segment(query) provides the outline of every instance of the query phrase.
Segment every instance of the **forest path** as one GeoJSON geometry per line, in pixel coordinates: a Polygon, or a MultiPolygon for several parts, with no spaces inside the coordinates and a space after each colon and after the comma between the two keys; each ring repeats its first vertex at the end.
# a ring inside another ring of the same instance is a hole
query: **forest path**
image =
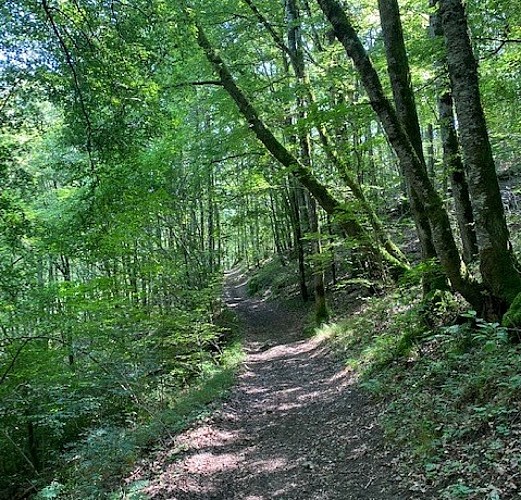
{"type": "Polygon", "coordinates": [[[146,475],[151,481],[143,492],[153,499],[204,500],[267,500],[272,499],[303,500],[378,500],[411,498],[409,493],[401,491],[382,445],[381,434],[375,424],[375,410],[357,388],[352,376],[329,352],[326,345],[316,338],[302,338],[303,310],[291,310],[281,305],[246,296],[246,278],[236,271],[227,275],[226,303],[237,312],[245,330],[247,357],[236,384],[223,407],[208,419],[175,438],[172,448],[157,456],[146,475]]]}

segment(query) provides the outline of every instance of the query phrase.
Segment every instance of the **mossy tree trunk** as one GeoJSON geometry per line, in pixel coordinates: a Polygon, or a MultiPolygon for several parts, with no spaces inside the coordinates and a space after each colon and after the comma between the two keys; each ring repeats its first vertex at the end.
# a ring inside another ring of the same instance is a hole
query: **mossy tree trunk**
{"type": "MultiPolygon", "coordinates": [[[[460,147],[454,117],[454,107],[451,93],[442,82],[438,87],[438,104],[439,122],[443,152],[443,161],[446,173],[450,181],[462,246],[462,252],[463,258],[466,263],[472,262],[478,254],[477,240],[474,225],[474,219],[466,175],[460,152],[460,147]]],[[[430,36],[435,37],[443,37],[443,31],[439,14],[435,11],[430,18],[430,36]]],[[[437,61],[437,65],[442,71],[446,71],[447,64],[446,56],[442,55],[437,61]]]]}
{"type": "MultiPolygon", "coordinates": [[[[424,155],[420,125],[413,92],[408,58],[405,45],[399,7],[397,0],[378,0],[379,10],[387,63],[387,67],[397,114],[414,149],[426,176],[427,170],[424,155]]],[[[437,258],[428,217],[423,203],[407,176],[404,176],[406,188],[412,214],[420,241],[423,261],[437,258]]],[[[438,279],[438,273],[426,273],[423,278],[424,294],[440,287],[446,287],[446,281],[438,279]]]]}
{"type": "Polygon", "coordinates": [[[430,181],[425,169],[399,119],[395,109],[385,95],[379,78],[357,34],[337,0],[316,0],[333,27],[335,35],[345,48],[347,54],[352,60],[359,74],[374,111],[378,117],[394,150],[398,157],[403,171],[422,202],[428,216],[436,252],[443,268],[453,287],[463,295],[476,310],[482,311],[483,299],[481,286],[470,278],[462,261],[453,236],[448,216],[441,199],[430,181]]]}
{"type": "MultiPolygon", "coordinates": [[[[360,183],[351,172],[351,168],[336,152],[328,133],[323,124],[317,122],[316,117],[312,116],[313,125],[319,137],[324,152],[328,160],[335,168],[360,205],[360,209],[372,227],[377,244],[382,246],[385,254],[386,252],[401,265],[395,266],[398,274],[408,267],[407,260],[405,256],[393,241],[371,204],[367,199],[360,183]]],[[[295,50],[291,50],[291,45],[296,43],[294,33],[287,46],[274,27],[251,0],[243,0],[266,30],[282,53],[289,58],[289,64],[294,70],[295,74],[300,74],[304,63],[303,52],[300,56],[295,50]]],[[[308,105],[315,105],[316,101],[308,81],[304,81],[301,88],[308,105]]],[[[308,2],[304,2],[304,8],[309,15],[311,11],[308,2]]],[[[289,1],[285,3],[295,11],[296,7],[294,0],[292,8],[289,1]]],[[[313,37],[314,43],[318,40],[315,30],[313,37]]],[[[317,49],[321,52],[322,46],[318,42],[317,49]]]]}
{"type": "Polygon", "coordinates": [[[317,205],[314,199],[310,195],[308,199],[310,216],[310,220],[312,236],[312,242],[314,254],[318,258],[313,267],[313,279],[315,306],[315,320],[317,324],[320,324],[327,320],[329,316],[327,305],[323,266],[322,259],[319,258],[322,252],[321,245],[320,227],[318,222],[317,205]]]}
{"type": "Polygon", "coordinates": [[[454,201],[457,221],[460,232],[460,237],[462,245],[462,253],[464,261],[468,263],[472,262],[476,257],[478,253],[477,240],[474,225],[474,219],[465,172],[459,149],[459,143],[455,127],[453,110],[452,95],[447,91],[439,95],[438,104],[441,136],[443,149],[443,159],[450,181],[452,193],[454,201]]]}
{"type": "Polygon", "coordinates": [[[521,289],[521,278],[511,246],[495,168],[495,165],[480,96],[477,62],[472,49],[464,7],[461,0],[438,0],[439,9],[445,40],[447,55],[447,61],[455,107],[458,120],[460,140],[464,163],[467,169],[469,189],[472,203],[479,252],[480,270],[484,284],[491,293],[491,301],[488,305],[499,317],[513,301],[521,289]]]}
{"type": "Polygon", "coordinates": [[[257,111],[244,92],[240,89],[223,59],[214,49],[201,26],[194,20],[192,12],[187,12],[187,16],[193,21],[196,28],[196,40],[212,67],[219,76],[221,85],[234,101],[259,141],[261,142],[277,161],[295,175],[299,181],[313,196],[326,213],[333,215],[347,235],[357,241],[365,250],[367,254],[364,258],[373,261],[381,261],[386,262],[388,266],[402,272],[408,268],[406,264],[392,255],[380,244],[372,238],[344,204],[335,198],[331,193],[296,156],[291,153],[275,136],[260,117],[257,111]]]}

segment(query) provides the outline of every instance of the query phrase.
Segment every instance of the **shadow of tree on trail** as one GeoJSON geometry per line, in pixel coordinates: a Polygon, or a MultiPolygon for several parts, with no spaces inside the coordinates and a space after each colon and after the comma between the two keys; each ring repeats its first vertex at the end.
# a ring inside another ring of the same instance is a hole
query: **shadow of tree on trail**
{"type": "Polygon", "coordinates": [[[177,437],[170,449],[158,455],[147,471],[140,475],[151,480],[143,491],[149,498],[160,499],[242,500],[295,499],[331,500],[400,499],[412,498],[411,493],[400,491],[378,429],[374,423],[374,408],[358,390],[352,375],[332,355],[319,339],[301,339],[303,311],[289,311],[281,306],[245,297],[245,283],[236,279],[227,289],[226,298],[228,305],[236,310],[247,331],[247,358],[236,387],[223,407],[208,420],[177,437]]]}

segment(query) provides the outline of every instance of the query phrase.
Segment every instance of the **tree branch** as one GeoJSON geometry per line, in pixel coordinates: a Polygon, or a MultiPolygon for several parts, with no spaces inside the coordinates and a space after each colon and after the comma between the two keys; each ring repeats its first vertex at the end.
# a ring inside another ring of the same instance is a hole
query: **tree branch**
{"type": "Polygon", "coordinates": [[[2,385],[5,381],[8,375],[13,368],[19,356],[25,347],[29,342],[33,338],[28,338],[24,340],[24,341],[18,348],[16,352],[11,361],[4,372],[0,378],[0,385],[2,385]]]}
{"type": "Polygon", "coordinates": [[[47,18],[62,50],[65,58],[66,63],[72,73],[74,85],[80,105],[83,116],[85,120],[87,136],[87,142],[86,147],[92,172],[95,173],[95,167],[92,155],[92,126],[86,106],[81,88],[77,71],[71,54],[61,34],[52,14],[52,9],[49,5],[47,0],[42,0],[42,6],[45,12],[47,18]]]}
{"type": "Polygon", "coordinates": [[[165,89],[178,88],[192,86],[223,86],[223,85],[222,81],[218,80],[206,80],[202,81],[193,81],[181,82],[174,85],[164,87],[165,89]]]}
{"type": "Polygon", "coordinates": [[[236,82],[225,62],[211,44],[202,28],[194,18],[193,13],[187,10],[187,16],[195,25],[197,32],[197,42],[211,65],[219,76],[224,88],[236,104],[241,113],[247,121],[251,130],[276,160],[295,175],[302,185],[310,192],[320,205],[328,214],[339,217],[339,222],[346,233],[351,237],[364,244],[365,250],[370,254],[376,254],[395,268],[403,271],[406,265],[378,244],[371,246],[366,244],[372,240],[364,227],[356,220],[346,206],[334,197],[326,186],[319,181],[308,167],[301,162],[280,142],[266,125],[246,95],[236,82]]]}
{"type": "Polygon", "coordinates": [[[294,56],[293,55],[281,36],[279,35],[265,16],[264,16],[253,2],[252,0],[243,0],[258,19],[259,23],[263,25],[271,36],[277,46],[293,61],[294,56]]]}

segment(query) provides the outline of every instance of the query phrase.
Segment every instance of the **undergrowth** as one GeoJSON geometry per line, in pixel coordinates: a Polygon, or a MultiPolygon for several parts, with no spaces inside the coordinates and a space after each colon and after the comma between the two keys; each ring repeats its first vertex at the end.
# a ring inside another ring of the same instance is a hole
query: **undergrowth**
{"type": "Polygon", "coordinates": [[[449,295],[445,295],[429,308],[429,316],[418,298],[422,296],[419,288],[414,287],[384,296],[367,299],[356,313],[345,319],[322,328],[322,333],[328,334],[347,362],[358,374],[361,385],[381,401],[383,409],[382,424],[387,436],[405,450],[401,459],[413,489],[427,496],[436,491],[435,498],[452,499],[507,499],[520,498],[521,480],[521,346],[509,343],[507,331],[497,324],[490,324],[477,319],[472,311],[462,312],[461,305],[449,295]],[[442,325],[454,322],[456,316],[466,318],[465,324],[442,325]]]}
{"type": "Polygon", "coordinates": [[[276,298],[282,295],[288,296],[298,293],[298,272],[295,261],[289,260],[283,260],[279,257],[275,257],[262,263],[263,264],[252,272],[247,286],[248,294],[252,296],[259,295],[268,298],[276,298]]]}
{"type": "Polygon", "coordinates": [[[127,484],[121,483],[121,478],[130,472],[137,461],[156,449],[161,449],[167,440],[196,421],[203,419],[212,413],[234,383],[237,368],[243,358],[242,346],[234,318],[229,318],[232,328],[233,334],[213,363],[208,361],[201,368],[201,375],[184,390],[171,397],[158,408],[149,407],[143,410],[148,416],[138,421],[133,421],[126,426],[109,426],[93,429],[85,435],[83,440],[66,451],[63,458],[63,465],[53,482],[37,494],[36,499],[114,499],[125,498],[134,500],[145,498],[139,491],[146,485],[146,480],[127,484]]]}

